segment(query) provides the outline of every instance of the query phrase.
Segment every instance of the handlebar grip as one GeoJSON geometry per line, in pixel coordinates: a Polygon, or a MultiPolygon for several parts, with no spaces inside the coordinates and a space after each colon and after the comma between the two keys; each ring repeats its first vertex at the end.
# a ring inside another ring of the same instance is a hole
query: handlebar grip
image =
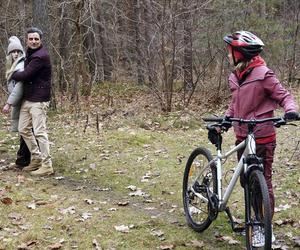
{"type": "Polygon", "coordinates": [[[206,122],[216,122],[220,123],[225,119],[222,117],[206,117],[202,119],[206,122]]]}

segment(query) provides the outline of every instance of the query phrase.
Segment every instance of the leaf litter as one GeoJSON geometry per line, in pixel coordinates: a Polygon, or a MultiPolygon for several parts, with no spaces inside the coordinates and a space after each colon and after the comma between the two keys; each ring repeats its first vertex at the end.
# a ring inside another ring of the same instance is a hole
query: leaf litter
{"type": "MultiPolygon", "coordinates": [[[[55,209],[62,215],[66,215],[70,214],[70,215],[78,213],[78,216],[80,219],[81,215],[87,214],[88,218],[89,214],[93,215],[93,213],[89,211],[83,212],[83,208],[80,209],[77,205],[75,201],[73,202],[74,206],[71,205],[73,204],[66,203],[62,203],[70,198],[68,197],[63,197],[66,195],[62,192],[51,200],[53,200],[57,202],[57,204],[54,204],[54,207],[60,206],[64,208],[59,209],[55,209]]],[[[146,184],[154,177],[150,171],[148,172],[144,171],[145,175],[139,175],[141,176],[136,179],[141,181],[140,186],[142,187],[136,187],[135,191],[131,190],[131,193],[137,192],[138,190],[140,195],[136,195],[130,196],[133,198],[128,198],[128,203],[123,201],[120,201],[122,197],[118,197],[112,200],[108,199],[107,200],[105,205],[109,206],[109,208],[112,204],[120,206],[131,206],[133,205],[132,200],[135,196],[139,196],[143,197],[144,191],[145,190],[143,185],[146,184]]],[[[160,194],[158,195],[162,194],[163,195],[163,199],[168,201],[169,205],[168,204],[169,208],[165,209],[166,205],[160,209],[165,212],[163,214],[172,213],[172,217],[174,217],[173,214],[177,208],[176,204],[174,205],[173,199],[176,199],[175,194],[177,194],[177,189],[176,192],[171,191],[167,190],[170,188],[163,188],[160,194]],[[172,199],[169,202],[168,199],[172,199]]],[[[74,191],[77,188],[78,194],[82,192],[97,191],[111,191],[112,189],[107,184],[103,183],[103,187],[99,188],[94,188],[90,189],[88,183],[87,186],[88,181],[88,179],[86,183],[85,181],[81,182],[81,186],[78,185],[78,187],[84,187],[84,188],[71,187],[74,191]]],[[[94,207],[94,208],[89,206],[96,203],[97,203],[97,205],[102,203],[96,201],[93,196],[92,200],[87,198],[85,199],[81,198],[80,206],[82,206],[86,205],[86,207],[90,210],[96,208],[95,212],[100,210],[105,211],[109,211],[101,207],[101,208],[94,207]]],[[[287,219],[285,220],[281,217],[282,222],[279,222],[278,221],[278,225],[281,223],[281,225],[285,226],[289,226],[296,225],[297,221],[294,220],[296,219],[287,219]]],[[[158,150],[155,152],[155,156],[159,156],[164,155],[167,157],[170,157],[169,154],[171,155],[171,150],[168,150],[163,147],[162,146],[162,151],[158,150]]],[[[156,245],[156,248],[166,249],[170,249],[175,248],[177,244],[176,245],[171,243],[167,243],[159,246],[157,247],[156,245]]],[[[282,209],[276,213],[278,214],[282,211],[291,212],[289,211],[295,208],[294,205],[290,208],[284,205],[282,206],[277,206],[279,207],[277,208],[282,209]]],[[[94,167],[93,163],[91,163],[87,162],[84,166],[89,168],[87,169],[94,170],[89,172],[99,171],[98,167],[94,167]],[[88,167],[91,166],[90,164],[92,164],[92,168],[88,167]]],[[[122,169],[116,170],[112,173],[118,174],[122,174],[123,175],[128,173],[128,175],[130,170],[129,168],[125,170],[122,169]]],[[[149,203],[154,203],[153,209],[154,208],[158,209],[155,206],[155,202],[152,201],[154,200],[148,199],[143,199],[142,203],[140,203],[141,206],[143,202],[144,203],[148,203],[146,202],[149,201],[149,203]]],[[[51,221],[61,221],[64,216],[61,217],[54,215],[51,221]]],[[[145,162],[149,160],[150,156],[150,153],[149,156],[143,159],[139,159],[141,163],[145,162]]],[[[110,152],[113,152],[113,150],[107,152],[106,154],[107,160],[112,157],[110,152]]],[[[181,162],[183,156],[178,159],[175,155],[176,164],[181,162]]],[[[231,242],[230,239],[223,238],[224,243],[225,242],[231,242]]],[[[201,248],[201,241],[197,242],[199,243],[195,243],[195,245],[199,244],[198,248],[201,248]]],[[[153,211],[151,210],[147,210],[147,206],[143,206],[144,211],[153,211]]],[[[26,185],[26,180],[25,178],[25,182],[20,181],[20,184],[25,185],[26,185]]],[[[147,149],[151,148],[155,148],[150,144],[151,145],[146,147],[147,149]]],[[[300,181],[300,177],[297,177],[296,183],[300,181]]],[[[123,225],[125,229],[128,224],[124,223],[123,225]]],[[[97,244],[93,244],[93,248],[94,247],[97,249],[97,244]]],[[[60,181],[64,181],[63,177],[62,179],[55,179],[60,181]]],[[[298,239],[294,239],[294,243],[295,245],[298,239]]],[[[55,246],[55,240],[54,243],[48,246],[55,246]]],[[[99,218],[105,218],[106,214],[103,214],[103,215],[104,216],[99,218]]],[[[182,219],[182,215],[181,213],[179,219],[182,219]]],[[[76,245],[76,243],[72,244],[69,245],[77,246],[76,245]]],[[[38,206],[37,201],[33,202],[38,206]]],[[[43,224],[46,225],[44,229],[47,229],[47,224],[43,224]]],[[[87,161],[88,159],[86,158],[82,161],[87,161]]],[[[163,172],[161,177],[165,177],[163,172]]],[[[14,197],[15,196],[11,196],[12,201],[14,197]]],[[[49,230],[51,229],[51,225],[49,225],[49,230]]],[[[114,192],[106,192],[111,194],[114,192]]],[[[6,197],[8,197],[7,192],[5,196],[6,197]]],[[[279,204],[284,204],[284,202],[279,203],[278,201],[279,204]]],[[[192,244],[192,240],[188,243],[192,244]]],[[[164,235],[161,238],[163,241],[164,235]]],[[[290,164],[290,166],[295,166],[292,164],[290,164]]],[[[95,217],[96,219],[96,216],[92,216],[92,218],[95,217]]],[[[60,243],[62,246],[63,247],[63,243],[60,243]]],[[[133,133],[137,134],[137,131],[133,133]]],[[[0,196],[1,199],[4,196],[0,196]]],[[[159,232],[158,228],[153,230],[158,230],[159,232]]],[[[98,243],[98,247],[101,249],[99,245],[98,243]]],[[[198,247],[196,246],[190,246],[193,247],[198,247]]],[[[155,197],[156,201],[157,197],[155,197]]],[[[99,217],[97,217],[97,221],[98,219],[99,217]]],[[[184,223],[183,221],[183,225],[185,225],[184,223]]],[[[57,245],[57,247],[61,247],[59,246],[57,245]]],[[[156,236],[159,238],[161,237],[156,236]]],[[[137,159],[136,156],[135,159],[137,159]]],[[[159,198],[161,198],[160,195],[159,198]]],[[[122,210],[122,208],[119,209],[122,210]]],[[[176,216],[178,216],[177,213],[176,216]]],[[[1,188],[0,191],[1,193],[1,188]]],[[[126,195],[125,198],[126,200],[126,195]]],[[[130,228],[129,231],[130,233],[130,228]]]]}

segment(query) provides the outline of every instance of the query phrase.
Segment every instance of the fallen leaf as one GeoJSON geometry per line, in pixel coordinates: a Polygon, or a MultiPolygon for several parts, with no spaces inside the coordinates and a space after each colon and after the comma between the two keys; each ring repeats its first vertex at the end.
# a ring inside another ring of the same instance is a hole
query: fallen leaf
{"type": "Polygon", "coordinates": [[[216,238],[220,241],[225,241],[229,243],[227,244],[234,245],[240,244],[240,242],[236,240],[229,236],[219,236],[216,238]]]}
{"type": "Polygon", "coordinates": [[[144,192],[140,189],[137,190],[133,192],[131,192],[130,191],[129,196],[146,196],[146,193],[144,192]]]}
{"type": "Polygon", "coordinates": [[[297,239],[294,241],[295,245],[293,246],[297,247],[300,247],[300,239],[297,239]]]}
{"type": "Polygon", "coordinates": [[[287,246],[282,244],[272,244],[272,249],[285,250],[287,250],[291,248],[287,246]]]}
{"type": "Polygon", "coordinates": [[[24,183],[25,181],[25,176],[21,175],[18,175],[17,178],[17,183],[24,183]]]}
{"type": "Polygon", "coordinates": [[[24,243],[20,244],[22,245],[17,246],[17,250],[29,250],[30,248],[24,243]]]}
{"type": "Polygon", "coordinates": [[[172,244],[168,245],[162,245],[161,244],[160,249],[165,250],[169,250],[174,249],[175,246],[172,244]]]}
{"type": "Polygon", "coordinates": [[[6,190],[4,189],[0,189],[0,196],[4,196],[6,194],[6,190]]]}
{"type": "Polygon", "coordinates": [[[61,180],[66,178],[63,176],[58,176],[53,178],[56,180],[61,180]]]}
{"type": "Polygon", "coordinates": [[[151,172],[147,172],[143,177],[142,175],[141,182],[149,182],[149,179],[153,178],[152,177],[152,173],[151,172]]]}
{"type": "Polygon", "coordinates": [[[96,239],[93,239],[92,244],[93,242],[93,246],[94,246],[96,250],[102,250],[102,249],[96,239]]]}
{"type": "Polygon", "coordinates": [[[125,171],[123,170],[115,170],[114,173],[117,174],[125,174],[125,171]]]}
{"type": "Polygon", "coordinates": [[[36,209],[36,204],[34,203],[29,203],[29,205],[28,203],[26,207],[30,209],[34,209],[32,210],[36,209]]]}
{"type": "Polygon", "coordinates": [[[54,250],[60,249],[64,246],[60,243],[56,243],[47,247],[49,247],[49,249],[54,250]]]}
{"type": "Polygon", "coordinates": [[[93,189],[96,191],[109,191],[112,189],[110,188],[103,188],[97,187],[93,189]]]}
{"type": "Polygon", "coordinates": [[[117,230],[116,231],[124,233],[128,233],[129,231],[129,227],[124,225],[119,225],[121,226],[115,226],[113,227],[117,230]]]}
{"type": "Polygon", "coordinates": [[[85,220],[90,219],[92,216],[92,214],[87,212],[84,213],[80,216],[85,220]]]}
{"type": "Polygon", "coordinates": [[[165,194],[169,195],[173,195],[176,193],[172,191],[166,191],[164,190],[161,192],[163,196],[165,194]]]}
{"type": "Polygon", "coordinates": [[[88,204],[90,205],[95,203],[94,202],[94,201],[90,199],[86,199],[84,201],[88,204]]]}
{"type": "Polygon", "coordinates": [[[40,200],[42,201],[36,201],[35,204],[39,206],[43,205],[47,205],[49,203],[45,201],[40,200]]]}
{"type": "Polygon", "coordinates": [[[129,189],[132,191],[136,191],[137,189],[137,187],[133,185],[130,185],[126,188],[129,189]]]}
{"type": "Polygon", "coordinates": [[[75,214],[75,208],[76,207],[72,206],[70,207],[69,207],[65,209],[59,209],[59,212],[63,214],[75,214]]]}
{"type": "Polygon", "coordinates": [[[164,236],[164,232],[160,230],[152,230],[151,234],[155,236],[160,237],[164,236]]]}
{"type": "Polygon", "coordinates": [[[29,250],[30,248],[30,246],[32,246],[36,244],[38,242],[34,241],[30,241],[26,243],[22,243],[21,245],[17,246],[17,250],[29,250]]]}
{"type": "Polygon", "coordinates": [[[1,202],[6,205],[10,205],[14,202],[13,201],[12,199],[8,197],[5,197],[1,199],[1,202]]]}
{"type": "Polygon", "coordinates": [[[118,206],[127,206],[129,203],[129,201],[121,201],[123,202],[118,202],[118,206]]]}
{"type": "Polygon", "coordinates": [[[282,225],[291,224],[292,225],[296,222],[292,219],[286,219],[282,220],[278,220],[274,221],[275,224],[280,226],[282,225]]]}
{"type": "Polygon", "coordinates": [[[89,166],[90,169],[95,170],[96,170],[96,163],[91,163],[89,166]]]}
{"type": "Polygon", "coordinates": [[[9,215],[8,213],[8,218],[14,220],[21,220],[23,218],[21,214],[19,213],[10,213],[9,215]]]}
{"type": "Polygon", "coordinates": [[[286,210],[292,207],[290,206],[292,205],[287,204],[283,205],[281,204],[277,207],[275,207],[275,212],[278,212],[286,210]]]}
{"type": "Polygon", "coordinates": [[[53,227],[49,225],[45,225],[41,228],[48,230],[53,230],[53,227]]]}
{"type": "Polygon", "coordinates": [[[187,243],[184,245],[193,247],[198,248],[202,248],[204,246],[204,242],[196,240],[193,240],[189,243],[187,243]]]}
{"type": "Polygon", "coordinates": [[[30,229],[30,226],[27,224],[22,224],[24,225],[19,225],[19,228],[24,231],[26,231],[30,229]]]}

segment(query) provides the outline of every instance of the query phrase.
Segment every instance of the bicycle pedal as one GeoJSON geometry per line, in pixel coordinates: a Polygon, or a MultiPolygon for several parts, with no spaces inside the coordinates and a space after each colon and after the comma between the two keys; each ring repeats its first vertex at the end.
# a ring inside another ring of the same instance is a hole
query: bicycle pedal
{"type": "Polygon", "coordinates": [[[239,233],[243,235],[245,234],[245,227],[243,226],[236,226],[238,227],[234,227],[233,230],[235,233],[239,233]]]}
{"type": "Polygon", "coordinates": [[[195,182],[193,186],[194,191],[198,193],[201,193],[206,192],[206,186],[205,185],[201,185],[197,182],[195,182]]]}

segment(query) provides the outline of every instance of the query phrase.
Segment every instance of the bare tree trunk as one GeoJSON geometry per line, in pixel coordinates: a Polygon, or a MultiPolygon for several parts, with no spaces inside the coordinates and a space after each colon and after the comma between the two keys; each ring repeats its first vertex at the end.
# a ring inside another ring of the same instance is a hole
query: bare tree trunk
{"type": "Polygon", "coordinates": [[[49,30],[49,22],[47,8],[47,0],[35,0],[33,1],[32,2],[33,22],[33,26],[35,26],[41,29],[42,30],[44,34],[43,39],[43,45],[44,43],[47,47],[49,43],[49,35],[50,37],[49,30]]]}
{"type": "Polygon", "coordinates": [[[267,15],[266,4],[266,0],[260,0],[259,5],[260,9],[259,7],[259,13],[261,18],[266,19],[267,15]]]}
{"type": "Polygon", "coordinates": [[[186,92],[190,90],[193,90],[194,86],[193,81],[193,58],[192,51],[193,47],[192,42],[192,30],[191,15],[190,11],[189,6],[191,6],[191,1],[187,0],[183,0],[183,11],[184,33],[183,38],[184,46],[184,63],[183,67],[184,75],[184,105],[186,106],[188,105],[185,95],[186,97],[186,92]]]}
{"type": "Polygon", "coordinates": [[[83,51],[84,55],[83,56],[87,71],[90,73],[91,80],[91,84],[95,82],[97,78],[97,74],[96,70],[97,66],[96,64],[95,47],[95,40],[94,19],[94,7],[93,9],[94,3],[92,2],[98,2],[95,4],[99,4],[99,2],[97,1],[90,0],[84,2],[84,6],[83,21],[84,19],[82,26],[81,24],[83,45],[83,51]]]}
{"type": "Polygon", "coordinates": [[[59,90],[62,94],[68,91],[68,87],[67,80],[65,76],[65,68],[67,56],[67,50],[68,52],[67,46],[68,40],[67,42],[68,27],[68,23],[64,20],[66,8],[64,3],[61,3],[59,9],[59,20],[60,18],[59,27],[60,25],[58,37],[59,43],[59,47],[58,49],[60,58],[59,62],[60,62],[58,69],[58,78],[59,90]]]}
{"type": "Polygon", "coordinates": [[[243,17],[247,18],[250,14],[251,16],[252,11],[252,7],[251,2],[253,0],[243,0],[246,5],[245,10],[244,8],[243,12],[245,16],[243,17]]]}
{"type": "Polygon", "coordinates": [[[151,10],[152,12],[150,0],[143,0],[144,9],[143,7],[144,13],[145,26],[144,31],[144,36],[146,44],[145,45],[146,64],[148,79],[150,87],[152,87],[158,82],[157,75],[155,72],[154,67],[154,57],[151,45],[155,42],[152,41],[151,25],[152,27],[151,19],[152,21],[151,14],[151,10]]]}
{"type": "Polygon", "coordinates": [[[143,84],[145,80],[144,74],[143,71],[143,61],[141,47],[141,39],[140,28],[139,28],[141,24],[141,14],[140,10],[141,6],[140,4],[140,0],[133,0],[133,10],[134,20],[135,40],[136,47],[135,50],[136,57],[137,73],[137,80],[138,84],[143,84]]]}
{"type": "Polygon", "coordinates": [[[81,87],[83,96],[89,97],[91,93],[91,81],[90,76],[85,65],[83,55],[83,48],[82,43],[83,45],[82,36],[82,24],[81,26],[82,18],[82,8],[83,10],[85,0],[80,0],[76,2],[75,13],[76,21],[75,26],[76,24],[75,39],[75,49],[76,53],[75,74],[79,76],[78,77],[74,83],[72,96],[72,100],[74,100],[78,99],[78,94],[79,86],[81,87]]]}
{"type": "Polygon", "coordinates": [[[97,16],[98,26],[97,24],[98,29],[97,30],[99,43],[101,48],[102,62],[103,66],[103,80],[106,81],[111,81],[112,77],[112,70],[113,70],[111,57],[109,52],[108,45],[108,40],[107,33],[105,27],[106,27],[105,20],[104,16],[103,5],[102,5],[98,3],[97,8],[97,16]]]}
{"type": "MultiPolygon", "coordinates": [[[[50,35],[49,30],[50,25],[49,25],[47,0],[36,0],[32,2],[33,22],[33,26],[40,28],[42,30],[43,34],[42,40],[43,46],[48,47],[50,39],[50,35]]],[[[56,109],[57,104],[55,94],[55,87],[53,84],[53,76],[52,78],[51,99],[51,101],[50,106],[55,109],[56,109]]]]}
{"type": "MultiPolygon", "coordinates": [[[[295,30],[293,36],[292,55],[289,63],[288,74],[288,83],[289,83],[295,80],[296,76],[297,69],[296,62],[296,55],[297,47],[299,44],[300,23],[300,10],[298,9],[296,10],[295,11],[295,30]]],[[[300,8],[300,3],[299,6],[300,8]]],[[[300,82],[300,77],[299,80],[300,82]]]]}
{"type": "Polygon", "coordinates": [[[25,20],[26,20],[25,2],[25,1],[26,0],[18,0],[19,16],[20,24],[18,26],[19,30],[19,34],[22,34],[23,39],[24,37],[24,36],[26,28],[25,20]]]}
{"type": "Polygon", "coordinates": [[[163,68],[163,83],[164,105],[163,110],[169,112],[172,110],[173,86],[175,78],[175,68],[176,46],[176,18],[174,13],[177,8],[177,2],[175,2],[173,8],[171,1],[165,0],[164,2],[162,15],[161,38],[161,53],[163,68]],[[170,26],[166,25],[170,22],[170,26]],[[170,30],[167,29],[170,28],[170,30]]]}
{"type": "Polygon", "coordinates": [[[102,46],[100,40],[100,36],[99,32],[101,24],[101,5],[98,1],[94,1],[93,10],[94,11],[93,15],[92,24],[94,35],[94,48],[95,68],[95,78],[94,80],[98,83],[99,83],[103,82],[103,63],[102,56],[103,58],[102,51],[102,46]]]}
{"type": "Polygon", "coordinates": [[[162,19],[161,32],[162,30],[161,39],[161,57],[163,68],[163,88],[164,100],[162,109],[165,111],[168,111],[167,104],[165,103],[168,98],[168,86],[169,80],[168,67],[166,55],[167,54],[166,47],[167,49],[166,42],[166,33],[165,35],[166,29],[165,25],[166,21],[165,22],[166,14],[166,8],[167,8],[166,4],[166,0],[164,2],[164,3],[162,15],[162,19]]]}

